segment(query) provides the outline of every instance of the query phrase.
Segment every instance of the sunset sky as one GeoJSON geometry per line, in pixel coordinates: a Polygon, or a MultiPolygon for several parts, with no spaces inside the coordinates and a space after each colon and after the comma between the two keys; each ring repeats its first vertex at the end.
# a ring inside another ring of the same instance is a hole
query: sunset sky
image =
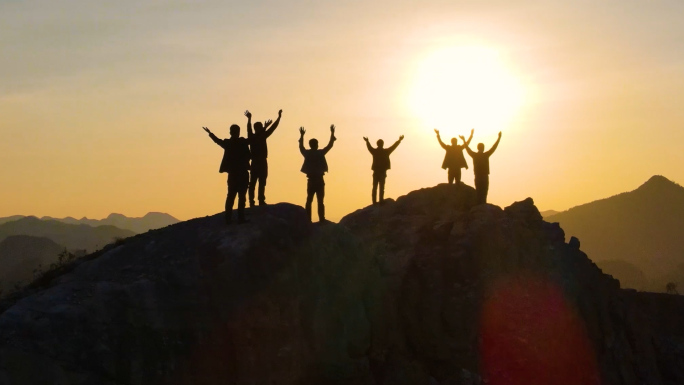
{"type": "MultiPolygon", "coordinates": [[[[269,204],[283,201],[304,205],[307,179],[299,170],[303,161],[296,144],[300,125],[326,145],[331,123],[336,124],[338,140],[328,156],[329,172],[326,176],[326,205],[329,219],[335,220],[371,202],[371,158],[361,137],[393,143],[402,133],[406,138],[392,156],[392,169],[388,172],[386,197],[395,197],[447,181],[446,171],[440,168],[444,156],[432,129],[439,128],[445,141],[476,128],[472,148],[482,141],[489,148],[501,130],[504,138],[492,158],[489,201],[502,207],[531,196],[541,210],[560,210],[635,188],[656,173],[684,183],[684,22],[684,2],[631,0],[583,1],[288,1],[192,1],[130,0],[104,1],[0,1],[0,217],[16,214],[102,218],[113,212],[139,217],[150,211],[161,211],[185,219],[222,212],[226,189],[226,175],[218,173],[222,152],[200,128],[206,125],[220,137],[228,137],[228,126],[237,122],[246,134],[245,108],[253,112],[255,120],[276,119],[278,108],[284,111],[280,126],[269,140],[269,176],[266,194],[269,204]]],[[[473,184],[472,167],[462,177],[467,184],[473,184]]]]}

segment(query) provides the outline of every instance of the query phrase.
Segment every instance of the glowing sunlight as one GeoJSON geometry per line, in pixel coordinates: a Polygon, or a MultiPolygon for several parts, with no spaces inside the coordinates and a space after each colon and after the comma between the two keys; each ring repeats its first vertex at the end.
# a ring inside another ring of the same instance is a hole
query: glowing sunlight
{"type": "Polygon", "coordinates": [[[482,135],[492,135],[499,131],[505,131],[511,119],[523,104],[524,95],[523,88],[516,76],[510,72],[496,51],[482,47],[464,46],[457,46],[436,51],[428,56],[418,66],[408,98],[409,106],[415,115],[425,123],[427,129],[435,128],[460,131],[465,135],[467,130],[474,128],[482,135]]]}

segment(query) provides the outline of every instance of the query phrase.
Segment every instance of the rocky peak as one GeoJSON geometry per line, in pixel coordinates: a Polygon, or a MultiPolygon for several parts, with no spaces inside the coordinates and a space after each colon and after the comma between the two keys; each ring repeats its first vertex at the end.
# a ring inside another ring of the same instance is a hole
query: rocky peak
{"type": "Polygon", "coordinates": [[[83,259],[60,274],[35,283],[21,296],[0,306],[0,383],[27,384],[336,384],[642,384],[673,384],[683,381],[680,335],[656,326],[656,309],[644,310],[635,293],[620,290],[618,281],[604,275],[579,249],[579,242],[567,245],[561,227],[543,221],[531,198],[502,209],[493,205],[475,205],[475,191],[467,186],[440,185],[356,211],[335,224],[310,224],[302,207],[282,203],[249,210],[250,224],[225,226],[220,215],[195,219],[141,234],[83,259]]]}

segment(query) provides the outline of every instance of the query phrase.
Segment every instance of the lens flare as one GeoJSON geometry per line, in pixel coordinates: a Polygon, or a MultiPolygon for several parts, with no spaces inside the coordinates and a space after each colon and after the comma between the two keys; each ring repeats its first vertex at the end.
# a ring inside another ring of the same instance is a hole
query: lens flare
{"type": "Polygon", "coordinates": [[[533,275],[524,275],[502,280],[496,284],[484,306],[481,321],[480,355],[481,354],[482,373],[491,385],[551,385],[600,385],[600,378],[597,365],[591,343],[586,334],[582,320],[566,301],[561,289],[547,278],[533,275]]]}

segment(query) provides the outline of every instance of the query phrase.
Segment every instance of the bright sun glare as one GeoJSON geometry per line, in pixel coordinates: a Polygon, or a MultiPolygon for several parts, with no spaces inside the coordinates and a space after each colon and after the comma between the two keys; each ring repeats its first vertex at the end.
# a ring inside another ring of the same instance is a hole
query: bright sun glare
{"type": "Polygon", "coordinates": [[[452,47],[434,52],[419,65],[409,97],[410,106],[416,116],[421,119],[428,128],[436,128],[466,136],[470,128],[475,128],[478,137],[495,135],[498,131],[505,131],[513,116],[522,105],[523,97],[523,89],[518,79],[508,69],[496,51],[482,47],[452,47]]]}

